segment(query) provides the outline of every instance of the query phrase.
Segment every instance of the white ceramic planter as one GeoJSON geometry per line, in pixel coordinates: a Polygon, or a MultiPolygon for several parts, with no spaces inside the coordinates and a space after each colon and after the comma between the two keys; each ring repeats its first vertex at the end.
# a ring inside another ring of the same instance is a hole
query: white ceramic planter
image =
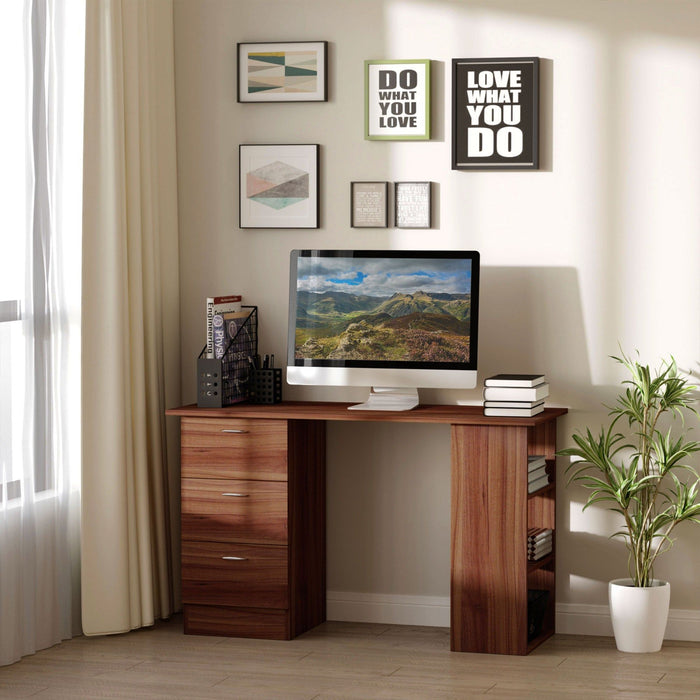
{"type": "Polygon", "coordinates": [[[609,603],[615,639],[618,650],[625,652],[643,653],[660,651],[662,645],[668,616],[670,600],[670,583],[663,581],[654,580],[650,587],[635,587],[631,578],[613,580],[609,584],[609,603]]]}

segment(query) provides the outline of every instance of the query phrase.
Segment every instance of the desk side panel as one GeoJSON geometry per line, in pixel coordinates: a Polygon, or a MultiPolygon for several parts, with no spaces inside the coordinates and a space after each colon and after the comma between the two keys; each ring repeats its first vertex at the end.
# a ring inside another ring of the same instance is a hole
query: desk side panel
{"type": "Polygon", "coordinates": [[[511,654],[525,654],[527,650],[527,571],[526,548],[527,510],[527,462],[528,444],[527,427],[494,427],[452,425],[452,443],[451,638],[453,651],[511,654]]]}

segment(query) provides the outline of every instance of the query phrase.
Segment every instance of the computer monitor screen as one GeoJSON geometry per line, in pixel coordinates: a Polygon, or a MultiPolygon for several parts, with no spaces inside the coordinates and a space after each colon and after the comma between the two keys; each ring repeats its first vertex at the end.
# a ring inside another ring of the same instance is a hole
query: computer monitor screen
{"type": "Polygon", "coordinates": [[[287,381],[294,384],[337,385],[368,385],[374,387],[408,387],[471,388],[476,385],[478,314],[479,254],[474,251],[398,251],[294,250],[291,256],[287,381]]]}

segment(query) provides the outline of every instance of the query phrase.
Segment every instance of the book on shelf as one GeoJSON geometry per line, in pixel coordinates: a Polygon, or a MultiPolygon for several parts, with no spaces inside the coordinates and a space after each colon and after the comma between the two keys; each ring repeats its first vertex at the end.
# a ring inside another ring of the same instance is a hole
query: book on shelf
{"type": "Polygon", "coordinates": [[[484,388],[483,397],[485,401],[524,401],[537,402],[545,399],[549,394],[549,384],[544,382],[534,387],[502,387],[488,386],[484,388]]]}
{"type": "Polygon", "coordinates": [[[535,528],[528,530],[528,545],[538,543],[544,540],[549,539],[551,540],[553,532],[552,529],[544,528],[535,528]]]}
{"type": "Polygon", "coordinates": [[[534,416],[544,411],[544,402],[540,402],[536,406],[529,408],[504,408],[484,406],[484,416],[509,417],[529,417],[534,416]]]}
{"type": "Polygon", "coordinates": [[[553,551],[553,531],[550,529],[532,529],[528,531],[527,546],[527,556],[529,561],[535,561],[544,557],[553,551]]]}
{"type": "Polygon", "coordinates": [[[498,401],[488,400],[483,402],[484,407],[493,408],[506,408],[527,409],[536,407],[544,404],[544,399],[534,401],[498,401]]]}
{"type": "Polygon", "coordinates": [[[543,476],[547,476],[546,467],[546,463],[545,465],[538,467],[532,471],[528,470],[528,485],[543,476]]]}
{"type": "Polygon", "coordinates": [[[222,296],[207,297],[206,302],[206,340],[205,357],[211,359],[215,357],[214,350],[214,333],[213,320],[215,315],[230,312],[236,312],[241,311],[242,295],[228,295],[222,296]]]}
{"type": "Polygon", "coordinates": [[[541,559],[549,554],[553,551],[552,544],[550,543],[548,548],[538,551],[528,552],[528,561],[537,561],[541,559]]]}
{"type": "Polygon", "coordinates": [[[533,481],[532,482],[528,481],[528,494],[530,494],[549,484],[549,478],[547,474],[538,478],[533,481]]]}
{"type": "Polygon", "coordinates": [[[544,455],[529,455],[528,458],[528,473],[535,470],[542,466],[546,466],[546,460],[544,455]]]}
{"type": "Polygon", "coordinates": [[[503,373],[494,375],[485,379],[484,386],[505,387],[533,387],[546,381],[544,374],[507,374],[503,373]]]}
{"type": "Polygon", "coordinates": [[[214,315],[213,320],[214,358],[219,360],[223,357],[231,342],[235,339],[243,325],[249,316],[249,312],[245,310],[214,315]]]}
{"type": "Polygon", "coordinates": [[[553,543],[551,536],[537,543],[533,544],[528,543],[528,553],[538,553],[546,551],[551,551],[553,543]]]}

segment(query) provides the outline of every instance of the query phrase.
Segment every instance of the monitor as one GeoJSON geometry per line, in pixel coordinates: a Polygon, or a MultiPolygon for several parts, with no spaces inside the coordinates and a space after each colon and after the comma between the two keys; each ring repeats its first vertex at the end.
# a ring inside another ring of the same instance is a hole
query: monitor
{"type": "Polygon", "coordinates": [[[418,406],[418,388],[475,388],[477,379],[477,354],[479,291],[479,253],[474,251],[295,250],[291,252],[287,371],[287,381],[291,384],[371,387],[368,402],[350,407],[355,409],[404,410],[418,406]]]}

